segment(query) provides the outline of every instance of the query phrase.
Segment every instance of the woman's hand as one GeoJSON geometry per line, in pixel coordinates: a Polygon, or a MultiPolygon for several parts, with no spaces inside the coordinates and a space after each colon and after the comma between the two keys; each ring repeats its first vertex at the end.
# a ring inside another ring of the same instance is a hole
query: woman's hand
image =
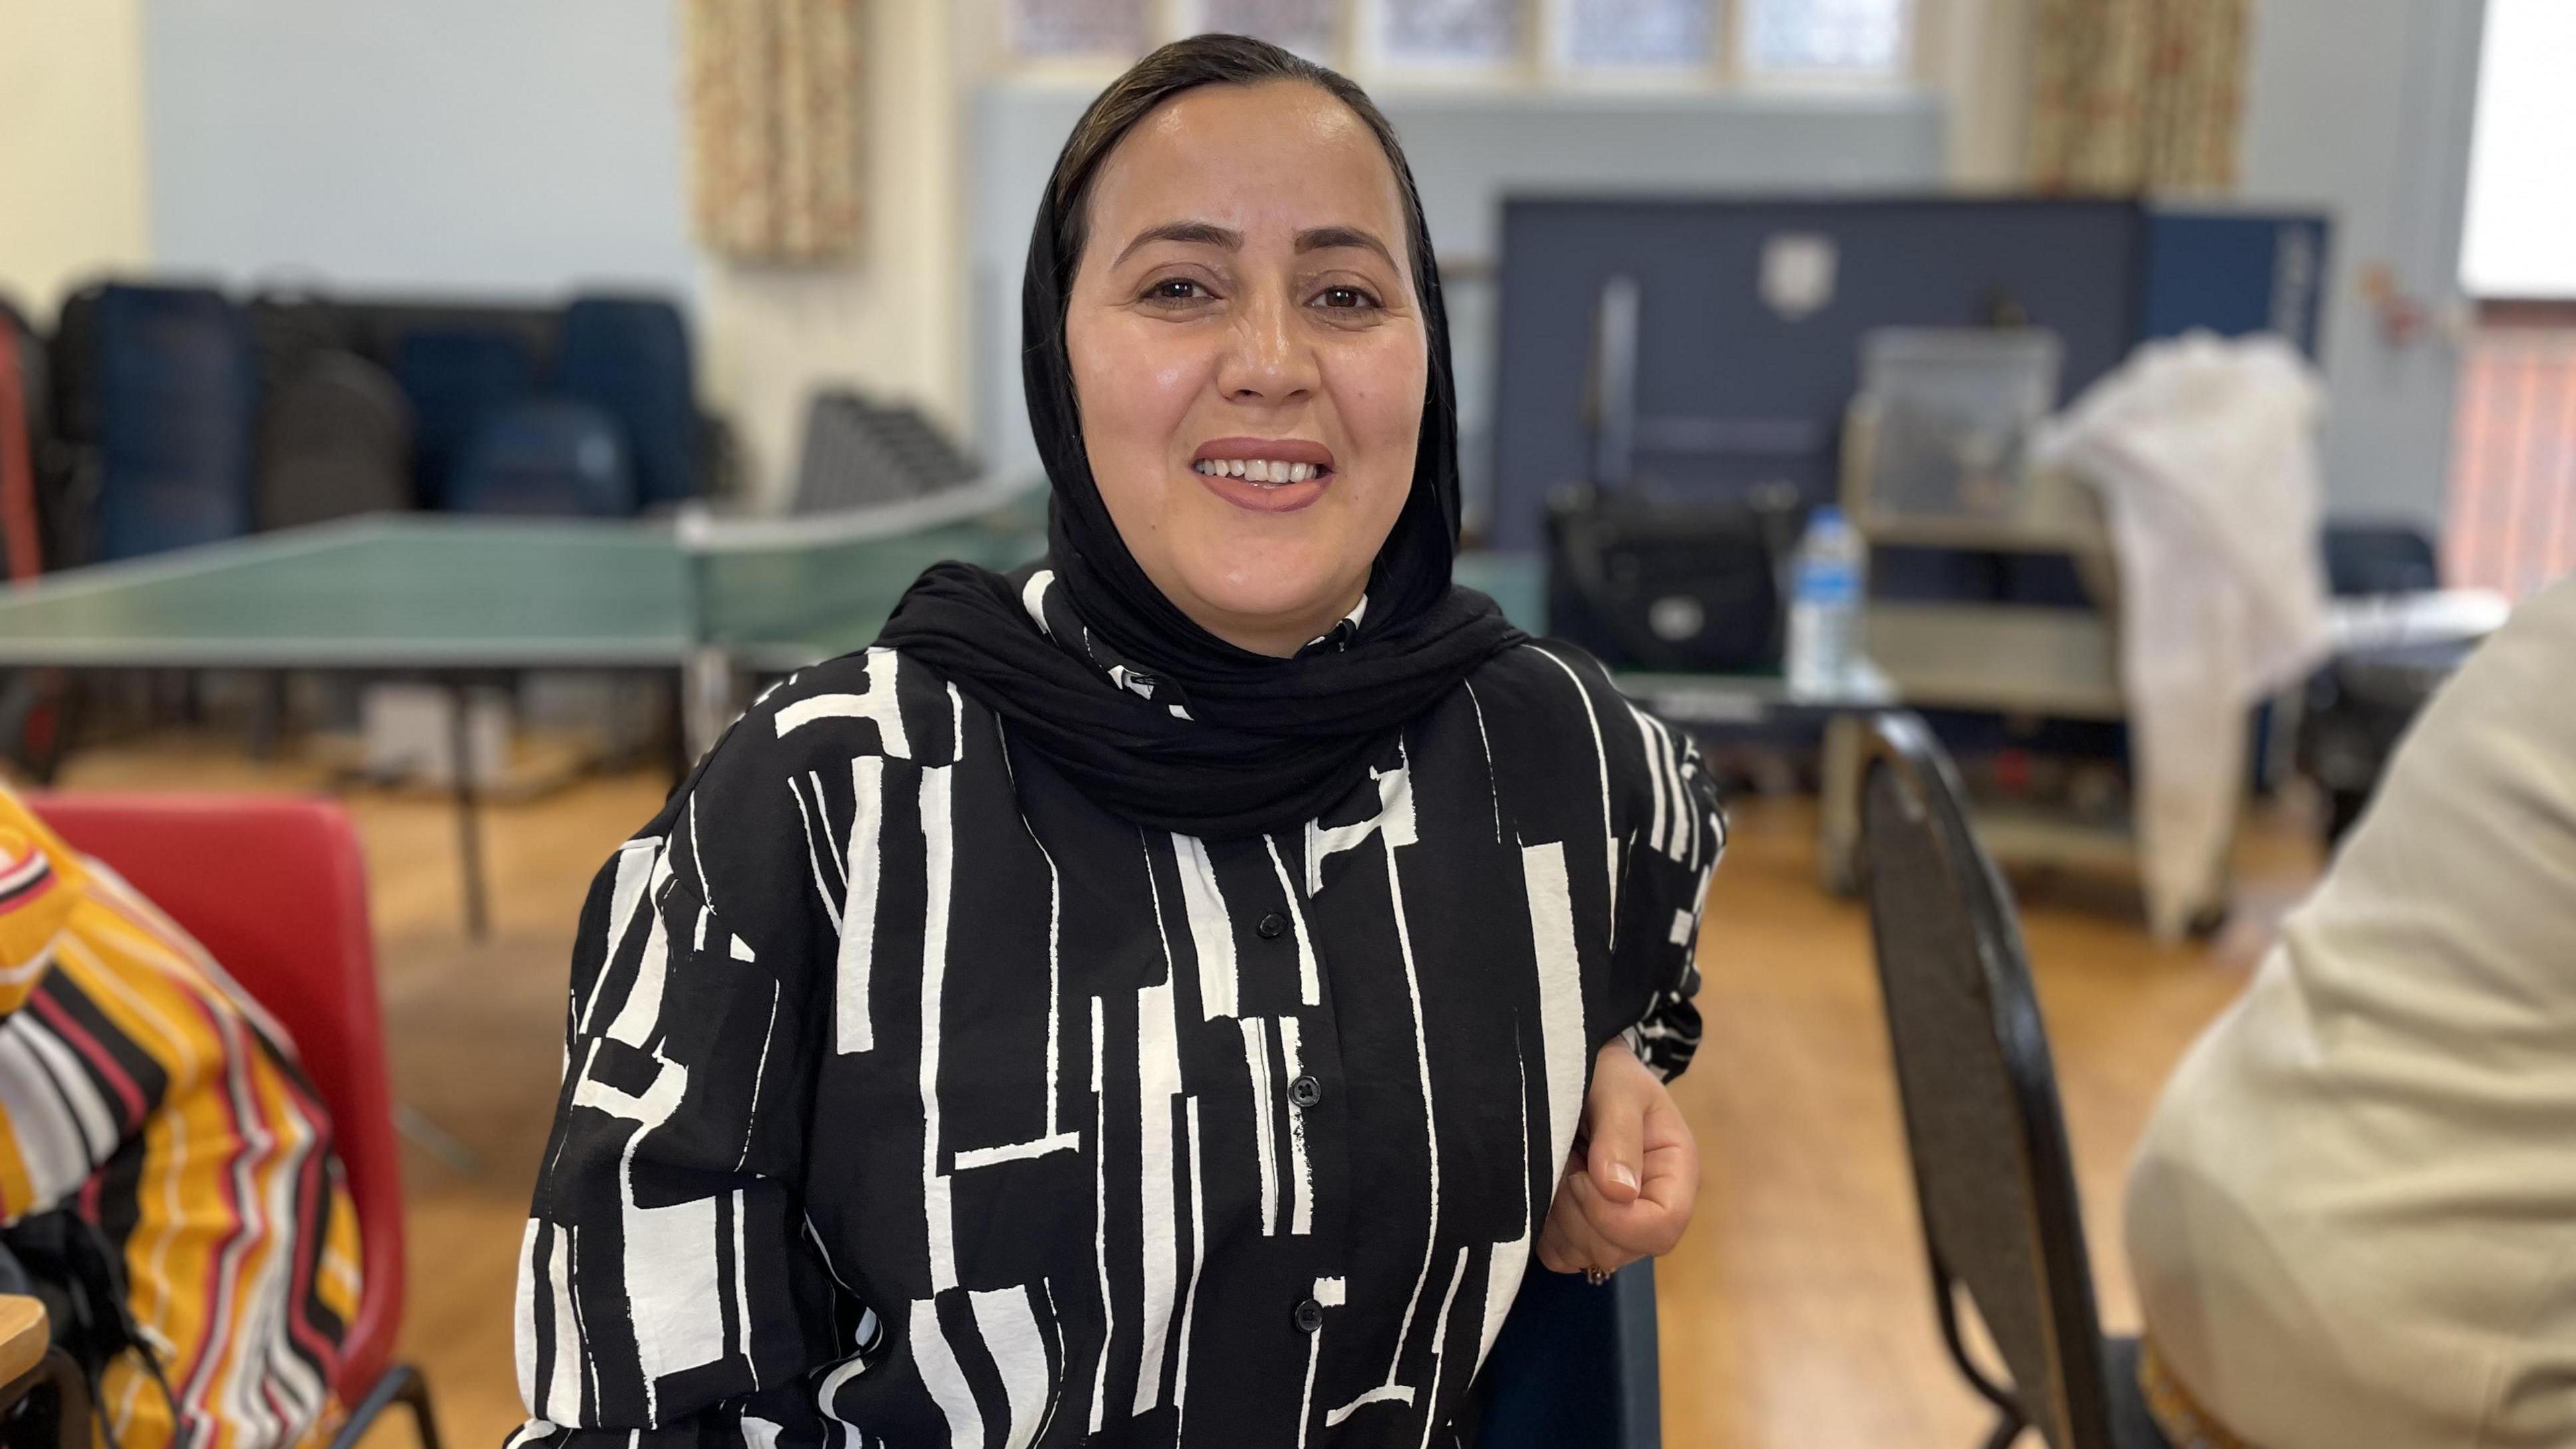
{"type": "Polygon", "coordinates": [[[1538,1244],[1539,1261],[1555,1272],[1613,1271],[1640,1258],[1665,1254],[1677,1244],[1692,1215],[1701,1170],[1694,1138],[1664,1084],[1638,1060],[1624,1040],[1614,1039],[1598,1053],[1581,1129],[1538,1244]]]}

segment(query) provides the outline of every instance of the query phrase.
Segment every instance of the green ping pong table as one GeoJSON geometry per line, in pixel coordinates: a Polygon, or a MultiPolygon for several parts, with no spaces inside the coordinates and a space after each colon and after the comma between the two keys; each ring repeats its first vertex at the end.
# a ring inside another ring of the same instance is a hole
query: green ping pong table
{"type": "MultiPolygon", "coordinates": [[[[0,594],[0,671],[150,669],[334,674],[438,682],[455,691],[453,774],[468,930],[482,935],[486,919],[478,806],[466,742],[466,693],[543,670],[651,674],[673,680],[685,761],[694,761],[738,711],[745,683],[867,646],[918,573],[944,558],[1008,569],[1044,549],[1044,491],[1033,484],[989,484],[854,514],[734,521],[693,513],[662,522],[505,519],[431,514],[376,515],[63,572],[0,594]]],[[[1687,724],[1748,724],[1784,708],[1837,715],[1888,703],[1884,681],[1865,680],[1832,698],[1794,696],[1777,678],[1624,675],[1620,685],[1670,719],[1687,724]]],[[[1458,581],[1488,593],[1525,629],[1543,629],[1542,573],[1534,558],[1469,553],[1459,559],[1458,581]]],[[[1828,874],[1847,856],[1853,830],[1827,802],[1828,874]]]]}
{"type": "Polygon", "coordinates": [[[754,521],[690,515],[659,522],[507,519],[422,514],[369,516],[54,574],[0,594],[0,670],[156,670],[334,674],[434,681],[454,690],[455,781],[468,927],[479,936],[486,920],[477,801],[465,744],[465,692],[542,670],[654,674],[674,680],[687,756],[693,760],[731,717],[745,675],[784,672],[868,644],[907,585],[930,563],[950,557],[1007,568],[1043,549],[1042,492],[981,486],[925,500],[844,516],[754,521]]]}

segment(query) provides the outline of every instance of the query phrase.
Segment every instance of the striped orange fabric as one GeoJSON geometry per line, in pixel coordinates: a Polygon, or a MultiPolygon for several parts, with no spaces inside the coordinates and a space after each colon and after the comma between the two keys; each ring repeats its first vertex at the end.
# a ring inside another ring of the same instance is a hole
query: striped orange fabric
{"type": "Polygon", "coordinates": [[[122,1257],[133,1318],[158,1359],[158,1379],[134,1352],[112,1363],[97,1386],[100,1418],[122,1449],[262,1449],[320,1441],[342,1415],[328,1388],[345,1325],[359,1302],[357,1219],[321,1106],[263,1012],[229,998],[200,947],[104,868],[78,857],[5,790],[0,790],[0,1223],[69,1205],[122,1257]]]}
{"type": "Polygon", "coordinates": [[[2455,586],[2492,588],[2518,599],[2576,568],[2576,326],[2489,326],[2478,328],[2464,349],[2455,419],[2444,563],[2445,578],[2455,586]]]}

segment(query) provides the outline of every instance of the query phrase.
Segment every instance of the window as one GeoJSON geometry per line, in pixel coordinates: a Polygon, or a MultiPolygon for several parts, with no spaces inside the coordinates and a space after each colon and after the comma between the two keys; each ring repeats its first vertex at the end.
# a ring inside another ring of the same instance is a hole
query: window
{"type": "Polygon", "coordinates": [[[1505,64],[1517,58],[1521,48],[1521,27],[1526,7],[1520,0],[1382,0],[1378,8],[1380,26],[1379,52],[1390,64],[1436,66],[1505,64]]]}
{"type": "Polygon", "coordinates": [[[1124,62],[1161,42],[1201,30],[1258,36],[1371,82],[1387,74],[1450,74],[1509,83],[1598,82],[1603,72],[1663,74],[1692,83],[1721,83],[1731,78],[1897,84],[1909,79],[1917,0],[999,0],[1005,61],[1124,62]]]}
{"type": "Polygon", "coordinates": [[[1148,47],[1147,0],[1010,0],[1009,48],[1022,58],[1113,55],[1124,58],[1142,54],[1148,47]]]}
{"type": "Polygon", "coordinates": [[[1565,57],[1571,64],[1583,67],[1638,66],[1706,66],[1714,60],[1715,8],[1704,0],[1573,0],[1564,13],[1568,33],[1561,40],[1565,57]]]}
{"type": "Polygon", "coordinates": [[[1201,0],[1200,30],[1251,35],[1319,61],[1329,62],[1334,58],[1336,25],[1342,0],[1201,0]]]}
{"type": "Polygon", "coordinates": [[[2518,599],[2576,570],[2576,473],[2565,461],[2576,454],[2576,306],[2561,302],[2490,305],[2464,346],[2453,430],[2453,459],[2447,492],[2442,581],[2449,586],[2493,589],[2518,599]]]}
{"type": "Polygon", "coordinates": [[[2518,598],[2576,570],[2576,204],[2564,184],[2566,139],[2576,121],[2576,94],[2561,80],[2570,44],[2576,44],[2576,9],[2559,0],[2491,0],[2487,7],[2462,252],[2462,287],[2481,302],[2478,321],[2462,346],[2443,543],[2445,584],[2496,589],[2518,598]]]}
{"type": "Polygon", "coordinates": [[[2576,196],[2566,184],[2567,138],[2576,132],[2576,90],[2565,83],[2566,62],[2576,46],[2576,8],[2558,0],[2490,0],[2485,16],[2462,250],[2462,285],[2472,296],[2488,299],[2576,299],[2576,196]]]}
{"type": "Polygon", "coordinates": [[[1753,74],[1869,78],[1884,78],[1902,74],[1907,66],[1911,25],[1911,0],[1742,0],[1744,69],[1753,74]]]}

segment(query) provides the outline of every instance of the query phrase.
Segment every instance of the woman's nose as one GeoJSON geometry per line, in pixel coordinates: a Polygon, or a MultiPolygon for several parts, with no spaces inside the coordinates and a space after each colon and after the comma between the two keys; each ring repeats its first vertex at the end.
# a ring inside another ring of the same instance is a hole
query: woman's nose
{"type": "Polygon", "coordinates": [[[1228,332],[1226,351],[1220,362],[1216,386],[1231,401],[1274,404],[1296,400],[1312,392],[1318,384],[1318,367],[1311,345],[1298,331],[1293,303],[1284,297],[1256,296],[1245,301],[1228,332]]]}

